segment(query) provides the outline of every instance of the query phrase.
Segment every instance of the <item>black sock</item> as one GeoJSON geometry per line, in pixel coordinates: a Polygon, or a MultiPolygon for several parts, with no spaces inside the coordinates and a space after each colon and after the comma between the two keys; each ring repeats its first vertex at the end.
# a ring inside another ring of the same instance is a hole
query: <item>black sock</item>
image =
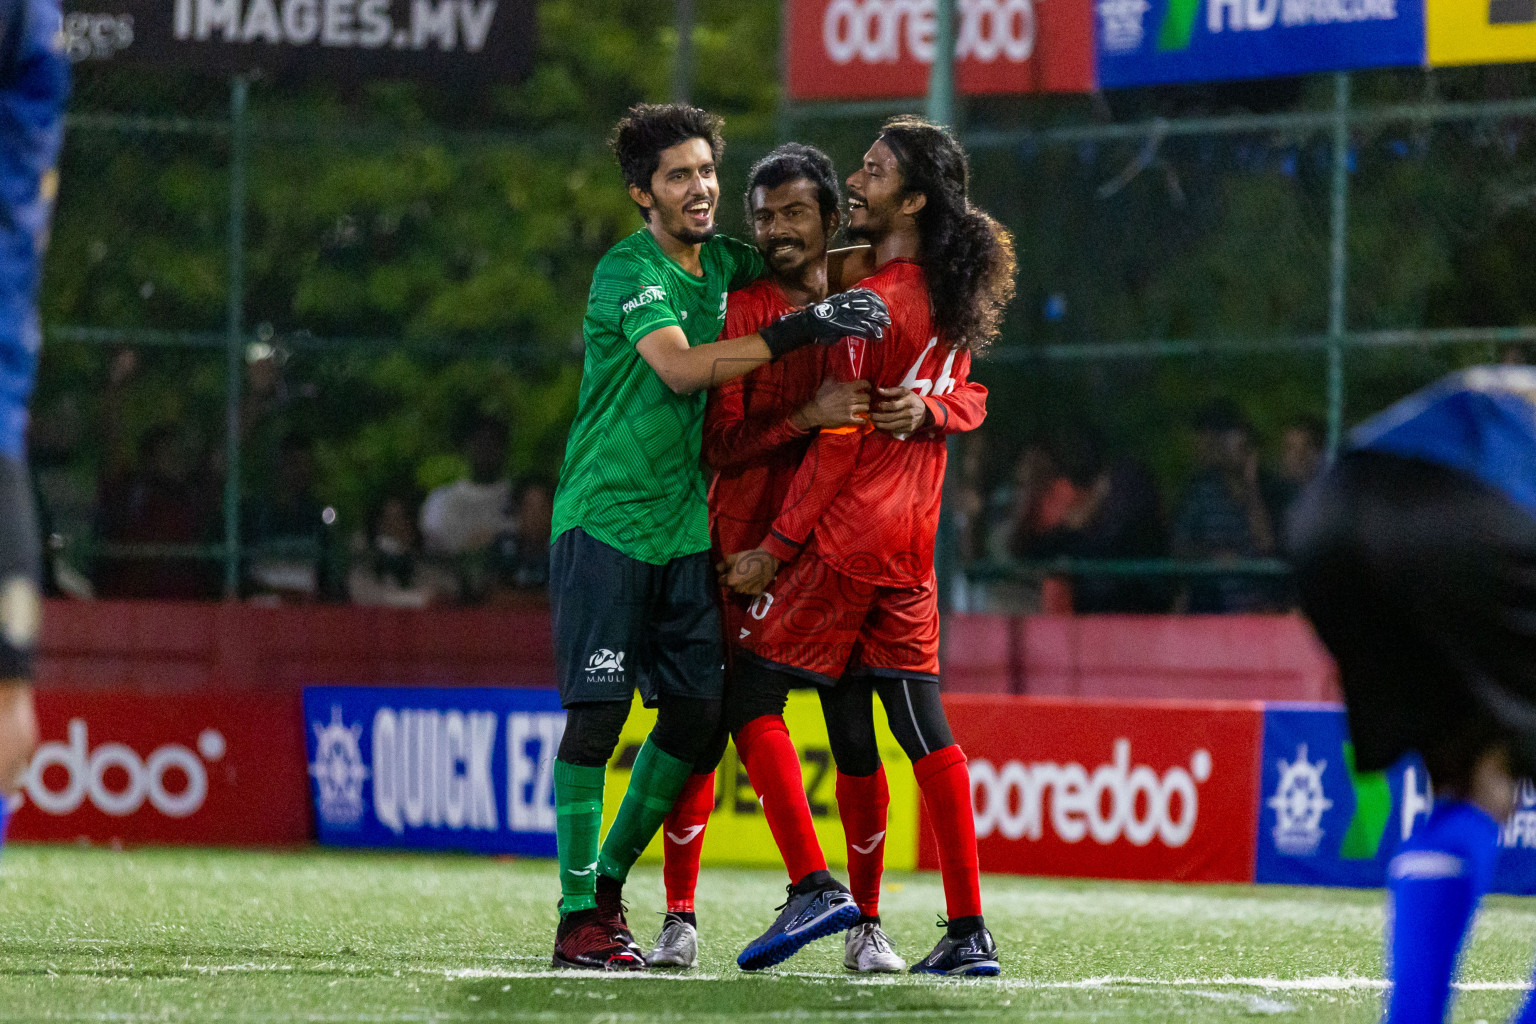
{"type": "Polygon", "coordinates": [[[878,914],[874,915],[869,915],[861,914],[855,926],[860,926],[868,924],[872,924],[879,927],[881,923],[881,919],[878,914]]]}
{"type": "Polygon", "coordinates": [[[794,890],[798,895],[827,888],[832,886],[836,883],[828,870],[818,870],[808,874],[794,885],[794,890]]]}
{"type": "Polygon", "coordinates": [[[668,916],[675,918],[697,929],[696,913],[691,910],[686,912],[669,912],[668,916]]]}
{"type": "Polygon", "coordinates": [[[960,940],[984,928],[984,921],[981,915],[970,916],[950,919],[947,923],[947,935],[954,940],[960,940]]]}
{"type": "Polygon", "coordinates": [[[596,881],[596,890],[599,895],[621,895],[624,883],[602,874],[598,874],[596,881]]]}

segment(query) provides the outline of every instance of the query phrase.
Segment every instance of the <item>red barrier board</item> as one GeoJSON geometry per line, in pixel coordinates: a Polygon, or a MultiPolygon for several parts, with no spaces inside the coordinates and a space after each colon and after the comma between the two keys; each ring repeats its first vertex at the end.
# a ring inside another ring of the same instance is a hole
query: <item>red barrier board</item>
{"type": "MultiPolygon", "coordinates": [[[[954,734],[969,758],[982,871],[1040,875],[1223,882],[1253,881],[1264,707],[1258,703],[1113,702],[1065,699],[946,695],[945,705],[954,734]]],[[[936,839],[926,813],[920,821],[919,867],[938,867],[936,839]]]]}
{"type": "Polygon", "coordinates": [[[311,835],[306,758],[299,693],[229,690],[43,689],[36,694],[41,737],[12,826],[12,837],[23,840],[145,844],[233,845],[287,845],[309,842],[311,835]]]}
{"type": "MultiPolygon", "coordinates": [[[[788,82],[790,97],[800,100],[919,97],[925,94],[934,50],[934,0],[787,0],[788,82]]],[[[957,87],[961,93],[980,94],[1087,92],[1096,87],[1091,0],[959,0],[955,19],[957,87]]]]}

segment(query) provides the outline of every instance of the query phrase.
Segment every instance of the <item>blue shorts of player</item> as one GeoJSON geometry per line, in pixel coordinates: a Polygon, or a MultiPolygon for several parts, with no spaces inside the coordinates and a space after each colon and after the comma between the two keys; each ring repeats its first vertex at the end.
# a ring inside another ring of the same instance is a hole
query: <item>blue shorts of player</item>
{"type": "Polygon", "coordinates": [[[69,89],[69,65],[63,46],[62,15],[58,0],[0,0],[0,455],[20,461],[24,455],[28,400],[33,389],[41,340],[37,310],[37,295],[57,184],[56,168],[62,141],[63,110],[69,89]]]}

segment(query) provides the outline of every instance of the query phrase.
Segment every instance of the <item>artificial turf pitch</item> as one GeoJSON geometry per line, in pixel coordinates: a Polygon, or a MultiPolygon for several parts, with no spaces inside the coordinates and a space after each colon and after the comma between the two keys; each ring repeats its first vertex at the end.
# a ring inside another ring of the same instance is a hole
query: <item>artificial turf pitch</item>
{"type": "MultiPolygon", "coordinates": [[[[603,1021],[886,1021],[921,1020],[1224,1021],[1257,1016],[1279,1021],[1372,1022],[1380,1010],[1382,896],[1374,892],[1082,882],[991,876],[984,879],[987,919],[1002,949],[1003,978],[995,981],[851,976],[841,966],[841,939],[822,940],[775,970],[746,976],[733,963],[741,946],[767,925],[783,895],[783,877],[773,872],[706,869],[700,888],[701,966],[689,972],[609,976],[548,970],[556,890],[552,863],[433,856],[159,850],[130,852],[12,845],[0,861],[0,1021],[186,1022],[259,1021],[603,1021]]],[[[1525,901],[1495,897],[1485,908],[1467,959],[1455,1021],[1503,1022],[1522,998],[1536,943],[1536,907],[1525,901]]],[[[932,924],[943,899],[936,875],[888,874],[883,910],[887,929],[909,960],[926,953],[940,933],[932,924]]],[[[630,881],[631,922],[642,942],[653,937],[661,903],[659,871],[642,867],[630,881]]]]}

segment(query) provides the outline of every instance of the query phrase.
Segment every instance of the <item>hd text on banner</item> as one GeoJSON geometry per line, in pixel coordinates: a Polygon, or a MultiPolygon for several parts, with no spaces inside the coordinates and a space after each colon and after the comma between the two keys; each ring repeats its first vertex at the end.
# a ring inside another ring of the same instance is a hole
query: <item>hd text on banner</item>
{"type": "MultiPolygon", "coordinates": [[[[1095,4],[1099,85],[1114,88],[1169,83],[1248,79],[1363,68],[1422,65],[1425,58],[1425,0],[1099,0],[1095,4]]],[[[1471,0],[1445,0],[1477,7],[1471,0]]]]}
{"type": "MultiPolygon", "coordinates": [[[[1426,820],[1433,803],[1433,790],[1421,760],[1411,755],[1384,772],[1356,773],[1344,710],[1332,705],[1269,705],[1265,715],[1260,817],[1256,865],[1258,882],[1313,885],[1376,887],[1384,885],[1388,863],[1402,843],[1426,820]]],[[[1505,826],[1495,878],[1495,891],[1524,895],[1536,894],[1536,788],[1524,783],[1517,808],[1505,826]]]]}

